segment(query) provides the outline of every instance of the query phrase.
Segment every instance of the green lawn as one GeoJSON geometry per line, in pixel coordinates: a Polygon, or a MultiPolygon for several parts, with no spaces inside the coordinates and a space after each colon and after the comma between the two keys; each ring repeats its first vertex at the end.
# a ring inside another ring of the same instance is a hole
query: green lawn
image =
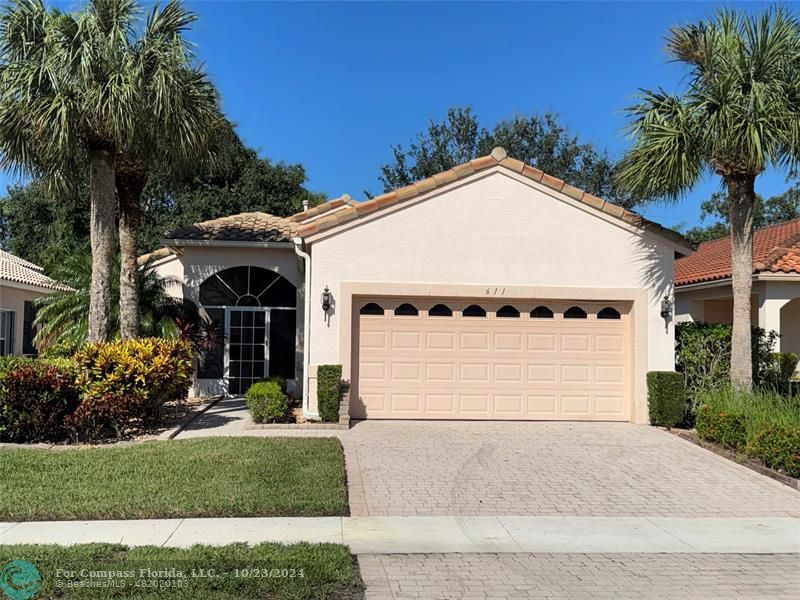
{"type": "Polygon", "coordinates": [[[0,449],[0,520],[109,519],[230,516],[304,516],[345,515],[348,511],[343,452],[340,442],[334,438],[218,438],[182,441],[150,442],[126,448],[103,448],[45,451],[26,449],[0,449]]]}
{"type": "MultiPolygon", "coordinates": [[[[104,544],[88,544],[66,547],[49,545],[29,546],[0,546],[0,565],[6,565],[13,560],[23,560],[33,564],[40,576],[40,592],[32,597],[68,600],[107,598],[141,599],[172,598],[189,600],[292,599],[322,599],[353,600],[363,598],[363,589],[357,567],[351,554],[345,546],[332,544],[299,544],[287,546],[278,544],[261,544],[251,547],[241,544],[220,547],[198,546],[188,549],[153,547],[128,548],[124,546],[104,544]]],[[[19,578],[15,583],[18,589],[25,581],[19,578]]]]}

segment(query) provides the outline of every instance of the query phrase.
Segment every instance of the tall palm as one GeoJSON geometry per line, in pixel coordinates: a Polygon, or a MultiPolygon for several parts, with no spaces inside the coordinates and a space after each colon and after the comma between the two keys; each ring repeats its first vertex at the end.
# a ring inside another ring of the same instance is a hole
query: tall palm
{"type": "Polygon", "coordinates": [[[195,166],[206,157],[209,141],[224,124],[215,88],[194,64],[194,58],[183,33],[197,17],[185,9],[178,0],[171,0],[162,7],[157,5],[150,14],[141,37],[132,41],[129,49],[132,72],[130,79],[138,85],[136,94],[141,100],[135,115],[134,136],[123,146],[118,147],[116,166],[116,180],[120,211],[119,232],[121,254],[120,287],[120,326],[123,339],[137,336],[139,332],[137,261],[141,195],[154,168],[172,175],[195,166]]]}
{"type": "Polygon", "coordinates": [[[134,115],[141,102],[131,81],[127,43],[136,20],[136,7],[133,0],[89,0],[85,9],[73,14],[47,9],[41,0],[10,0],[0,14],[0,164],[33,176],[68,182],[83,168],[90,173],[92,277],[88,315],[89,340],[105,340],[110,333],[111,283],[115,236],[115,158],[119,145],[130,138],[136,124],[134,115]]]}
{"type": "Polygon", "coordinates": [[[697,24],[672,28],[668,37],[667,50],[671,58],[684,64],[688,69],[687,88],[680,94],[669,94],[663,91],[643,91],[636,105],[628,109],[632,118],[629,128],[634,143],[621,162],[617,180],[625,190],[644,198],[675,201],[692,188],[703,174],[710,171],[720,177],[727,191],[731,232],[733,311],[731,382],[735,388],[749,389],[752,384],[750,309],[752,284],[752,237],[755,178],[770,165],[778,167],[794,166],[800,156],[800,27],[796,19],[785,10],[779,8],[754,17],[723,10],[712,18],[697,24]]]}

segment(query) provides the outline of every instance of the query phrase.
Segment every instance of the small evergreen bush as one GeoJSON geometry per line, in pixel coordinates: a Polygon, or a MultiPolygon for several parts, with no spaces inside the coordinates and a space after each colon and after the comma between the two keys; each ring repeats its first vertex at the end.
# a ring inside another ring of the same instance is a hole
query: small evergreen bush
{"type": "Polygon", "coordinates": [[[254,422],[259,423],[273,423],[286,421],[288,417],[288,406],[287,397],[281,386],[281,381],[274,379],[259,381],[250,386],[245,394],[246,404],[254,422]]]}
{"type": "Polygon", "coordinates": [[[339,406],[341,398],[341,389],[342,365],[320,365],[317,370],[317,394],[318,412],[322,421],[327,422],[337,422],[339,419],[339,406]]]}
{"type": "Polygon", "coordinates": [[[669,428],[673,427],[682,421],[686,407],[686,396],[683,375],[679,373],[670,371],[652,371],[647,373],[649,418],[651,425],[660,426],[669,428]]]}

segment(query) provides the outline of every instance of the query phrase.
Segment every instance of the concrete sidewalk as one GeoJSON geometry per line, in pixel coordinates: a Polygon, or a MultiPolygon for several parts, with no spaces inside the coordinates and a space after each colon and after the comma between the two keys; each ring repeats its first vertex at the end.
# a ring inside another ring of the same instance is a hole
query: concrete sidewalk
{"type": "Polygon", "coordinates": [[[762,553],[800,553],[800,518],[690,518],[600,517],[510,517],[335,517],[303,518],[231,518],[0,523],[0,544],[71,544],[97,542],[183,547],[199,544],[221,545],[236,542],[257,543],[271,541],[287,543],[306,542],[345,543],[355,554],[428,553],[762,553]]]}

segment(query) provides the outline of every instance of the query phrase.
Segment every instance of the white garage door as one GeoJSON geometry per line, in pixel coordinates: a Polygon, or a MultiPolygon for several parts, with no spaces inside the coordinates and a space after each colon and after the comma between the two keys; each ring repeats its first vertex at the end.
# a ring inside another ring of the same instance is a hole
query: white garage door
{"type": "Polygon", "coordinates": [[[350,413],[357,418],[415,419],[582,420],[629,420],[631,356],[630,304],[573,301],[489,301],[453,299],[369,298],[354,302],[358,318],[358,366],[353,375],[356,382],[350,413]]]}

